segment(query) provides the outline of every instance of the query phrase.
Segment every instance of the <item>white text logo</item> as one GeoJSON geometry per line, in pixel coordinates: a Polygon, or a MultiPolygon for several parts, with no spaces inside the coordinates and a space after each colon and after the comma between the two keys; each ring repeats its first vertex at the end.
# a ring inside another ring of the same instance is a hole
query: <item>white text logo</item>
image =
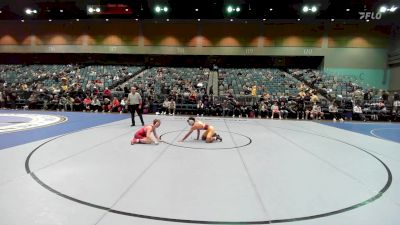
{"type": "Polygon", "coordinates": [[[381,19],[382,14],[378,12],[379,13],[369,12],[359,12],[360,16],[360,19],[364,19],[367,20],[371,19],[373,20],[377,20],[381,19]]]}

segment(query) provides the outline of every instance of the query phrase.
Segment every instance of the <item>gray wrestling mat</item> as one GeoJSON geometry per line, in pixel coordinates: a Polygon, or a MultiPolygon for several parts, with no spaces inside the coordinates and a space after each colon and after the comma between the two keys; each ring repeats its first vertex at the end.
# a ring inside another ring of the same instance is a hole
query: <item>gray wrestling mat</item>
{"type": "Polygon", "coordinates": [[[400,220],[400,157],[399,144],[336,128],[309,121],[301,121],[219,118],[198,118],[204,122],[214,126],[224,141],[209,144],[196,140],[196,131],[183,143],[177,143],[190,128],[186,121],[187,117],[157,116],[144,116],[148,124],[155,118],[160,118],[162,122],[158,132],[164,142],[158,145],[130,144],[130,140],[139,127],[129,127],[130,119],[120,121],[52,138],[14,147],[0,151],[0,225],[48,224],[117,225],[140,224],[264,224],[272,223],[345,225],[397,225],[400,220]]]}

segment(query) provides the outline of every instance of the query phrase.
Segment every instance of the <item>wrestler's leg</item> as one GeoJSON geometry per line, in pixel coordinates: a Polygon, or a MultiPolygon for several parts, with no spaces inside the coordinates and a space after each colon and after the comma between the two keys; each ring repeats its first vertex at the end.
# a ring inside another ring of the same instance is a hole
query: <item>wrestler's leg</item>
{"type": "Polygon", "coordinates": [[[209,130],[206,130],[202,135],[202,140],[206,140],[207,136],[208,136],[209,130]]]}
{"type": "Polygon", "coordinates": [[[209,143],[214,142],[212,141],[216,140],[216,137],[214,128],[211,126],[210,126],[207,131],[206,142],[209,143]]]}
{"type": "Polygon", "coordinates": [[[138,143],[147,144],[153,143],[152,142],[151,138],[135,134],[134,138],[131,141],[131,145],[138,143]]]}

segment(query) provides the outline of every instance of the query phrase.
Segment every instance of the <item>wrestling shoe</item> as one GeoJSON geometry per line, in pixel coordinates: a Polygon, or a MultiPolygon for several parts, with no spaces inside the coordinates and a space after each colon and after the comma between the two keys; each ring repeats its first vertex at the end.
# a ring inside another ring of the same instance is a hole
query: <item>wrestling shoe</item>
{"type": "Polygon", "coordinates": [[[221,139],[220,135],[217,134],[216,136],[216,140],[220,141],[221,143],[222,141],[222,137],[221,139]]]}

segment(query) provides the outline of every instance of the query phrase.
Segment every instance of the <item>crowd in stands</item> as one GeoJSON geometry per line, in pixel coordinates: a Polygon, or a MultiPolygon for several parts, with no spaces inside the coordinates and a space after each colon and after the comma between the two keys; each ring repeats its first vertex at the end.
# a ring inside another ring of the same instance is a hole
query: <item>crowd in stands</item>
{"type": "Polygon", "coordinates": [[[217,93],[209,84],[210,70],[203,68],[189,68],[155,67],[144,70],[140,67],[93,65],[89,66],[75,65],[0,65],[0,108],[23,109],[33,109],[98,112],[126,112],[125,105],[127,96],[131,86],[136,86],[144,101],[144,113],[154,113],[162,115],[191,114],[202,116],[219,116],[280,119],[294,118],[299,119],[329,119],[335,121],[342,121],[353,119],[364,121],[369,120],[388,120],[395,121],[400,118],[400,98],[398,93],[390,94],[386,91],[365,88],[354,82],[342,81],[339,77],[330,76],[318,70],[306,70],[292,69],[288,70],[268,69],[229,69],[219,68],[217,93]]]}

